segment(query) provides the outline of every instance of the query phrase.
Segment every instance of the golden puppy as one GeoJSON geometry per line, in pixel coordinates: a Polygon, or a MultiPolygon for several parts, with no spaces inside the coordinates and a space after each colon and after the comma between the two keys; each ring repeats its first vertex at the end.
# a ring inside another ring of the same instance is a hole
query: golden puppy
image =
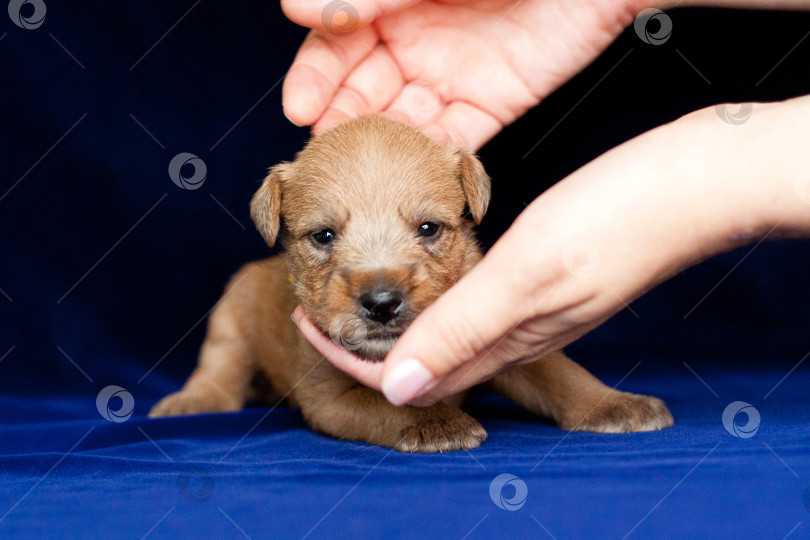
{"type": "MultiPolygon", "coordinates": [[[[482,258],[471,228],[482,219],[490,198],[490,181],[477,157],[460,147],[439,145],[416,129],[378,116],[347,122],[311,140],[292,162],[274,166],[251,202],[252,219],[269,246],[275,243],[284,225],[285,254],[244,266],[232,279],[211,317],[197,368],[181,390],[164,398],[150,411],[150,417],[240,410],[259,387],[268,399],[288,398],[315,430],[338,438],[361,440],[410,452],[429,452],[475,448],[488,437],[481,424],[461,410],[462,394],[427,408],[391,405],[380,393],[363,386],[332,366],[303,338],[289,316],[297,304],[303,305],[313,323],[335,340],[371,361],[380,361],[411,321],[482,258]]],[[[662,400],[611,390],[558,351],[536,362],[507,369],[488,383],[497,392],[537,414],[551,418],[563,429],[614,432],[657,430],[674,423],[662,400]]]]}

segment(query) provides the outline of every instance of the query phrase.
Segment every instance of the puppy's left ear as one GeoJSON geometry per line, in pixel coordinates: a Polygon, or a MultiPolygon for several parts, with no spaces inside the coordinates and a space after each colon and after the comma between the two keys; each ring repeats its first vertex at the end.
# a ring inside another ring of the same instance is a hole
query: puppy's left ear
{"type": "Polygon", "coordinates": [[[467,201],[471,216],[476,224],[480,223],[489,205],[491,194],[491,181],[482,164],[475,154],[460,146],[455,146],[451,149],[458,160],[460,175],[460,179],[467,201]]]}
{"type": "Polygon", "coordinates": [[[290,163],[282,163],[271,168],[258,191],[254,195],[251,201],[251,219],[268,246],[272,247],[275,243],[280,229],[281,203],[282,181],[289,169],[290,163]]]}

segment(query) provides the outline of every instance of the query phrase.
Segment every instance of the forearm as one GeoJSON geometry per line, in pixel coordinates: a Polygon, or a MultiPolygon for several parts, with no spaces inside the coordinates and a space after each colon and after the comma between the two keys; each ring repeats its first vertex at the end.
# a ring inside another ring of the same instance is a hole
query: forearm
{"type": "Polygon", "coordinates": [[[754,9],[791,10],[805,10],[810,9],[810,0],[682,0],[635,0],[641,10],[646,7],[653,7],[664,10],[679,7],[714,7],[721,8],[754,9]]]}
{"type": "Polygon", "coordinates": [[[724,123],[713,108],[698,111],[638,137],[614,149],[575,172],[532,203],[491,252],[483,263],[503,265],[490,270],[508,279],[512,272],[508,259],[494,256],[496,251],[510,252],[531,231],[541,246],[529,255],[536,276],[546,275],[533,290],[524,292],[546,312],[585,311],[592,314],[611,314],[668,277],[708,257],[766,237],[787,236],[810,236],[810,166],[806,142],[810,137],[810,97],[780,103],[756,105],[746,123],[735,125],[724,123]]]}
{"type": "MultiPolygon", "coordinates": [[[[718,120],[715,108],[703,110],[677,121],[681,123],[694,122],[694,133],[701,139],[691,142],[685,139],[680,146],[701,144],[705,147],[685,150],[704,162],[704,167],[695,167],[699,160],[679,173],[695,175],[690,188],[697,190],[699,185],[705,187],[701,212],[694,217],[706,228],[706,246],[710,254],[762,239],[780,236],[810,236],[810,167],[806,142],[810,136],[810,95],[782,102],[754,105],[749,118],[741,125],[732,125],[718,120]]],[[[689,139],[688,125],[682,133],[689,139]]]]}

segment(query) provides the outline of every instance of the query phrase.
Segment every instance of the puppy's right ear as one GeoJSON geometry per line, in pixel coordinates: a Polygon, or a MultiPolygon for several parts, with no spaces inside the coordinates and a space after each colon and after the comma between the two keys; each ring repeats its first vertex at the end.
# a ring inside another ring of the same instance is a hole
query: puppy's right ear
{"type": "Polygon", "coordinates": [[[271,168],[258,191],[254,195],[251,201],[251,217],[257,229],[264,239],[268,246],[272,247],[275,243],[278,236],[280,225],[281,196],[283,179],[289,168],[290,163],[282,163],[271,168]]]}

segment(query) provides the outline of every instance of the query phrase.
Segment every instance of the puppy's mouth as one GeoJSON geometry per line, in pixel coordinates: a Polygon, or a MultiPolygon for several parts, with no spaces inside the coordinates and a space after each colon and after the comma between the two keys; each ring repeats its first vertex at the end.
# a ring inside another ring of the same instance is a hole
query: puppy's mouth
{"type": "Polygon", "coordinates": [[[401,334],[401,333],[389,333],[372,336],[367,336],[365,340],[352,352],[360,358],[367,361],[378,362],[383,360],[394,345],[401,334]]]}
{"type": "Polygon", "coordinates": [[[387,329],[385,330],[369,331],[366,336],[366,340],[375,340],[379,341],[394,340],[398,339],[404,331],[403,329],[393,329],[389,330],[387,329]]]}
{"type": "Polygon", "coordinates": [[[343,331],[339,332],[333,331],[326,333],[334,343],[348,350],[363,360],[372,361],[382,361],[404,331],[404,327],[389,328],[379,327],[370,327],[362,324],[357,318],[358,325],[353,327],[349,325],[344,326],[343,331]]]}

